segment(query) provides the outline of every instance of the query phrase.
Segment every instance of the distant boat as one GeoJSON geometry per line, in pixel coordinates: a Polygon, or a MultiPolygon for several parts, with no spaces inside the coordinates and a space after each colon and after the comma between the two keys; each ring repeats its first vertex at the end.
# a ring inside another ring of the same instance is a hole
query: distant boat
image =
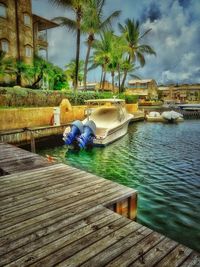
{"type": "Polygon", "coordinates": [[[160,114],[159,112],[152,112],[154,111],[150,112],[150,113],[146,115],[146,120],[152,122],[179,122],[183,121],[183,115],[177,112],[173,111],[166,111],[160,114]]]}
{"type": "Polygon", "coordinates": [[[183,115],[179,113],[172,110],[173,111],[166,111],[161,114],[161,115],[164,119],[165,120],[168,122],[176,122],[183,121],[183,115]]]}
{"type": "Polygon", "coordinates": [[[190,110],[195,111],[196,110],[200,110],[200,104],[178,104],[177,107],[183,110],[190,110]]]}

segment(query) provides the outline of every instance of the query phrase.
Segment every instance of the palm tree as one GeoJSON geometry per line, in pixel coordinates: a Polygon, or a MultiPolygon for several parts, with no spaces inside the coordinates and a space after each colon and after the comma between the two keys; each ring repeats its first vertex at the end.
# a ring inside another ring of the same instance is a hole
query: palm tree
{"type": "Polygon", "coordinates": [[[96,65],[101,65],[102,69],[102,78],[100,84],[101,85],[102,83],[102,90],[104,90],[105,81],[106,79],[106,75],[108,68],[108,66],[111,61],[112,56],[113,40],[113,32],[109,31],[105,32],[104,31],[101,35],[100,33],[100,40],[96,40],[93,44],[94,52],[94,61],[96,65]]]}
{"type": "Polygon", "coordinates": [[[65,26],[69,29],[73,31],[75,30],[77,31],[76,44],[76,59],[75,78],[75,82],[74,87],[75,91],[77,90],[78,82],[79,63],[80,51],[80,44],[81,26],[81,22],[83,15],[83,6],[86,5],[88,0],[49,0],[52,4],[66,8],[71,11],[75,14],[76,18],[75,20],[69,19],[71,18],[62,17],[58,17],[54,19],[54,20],[59,22],[61,26],[65,26]]]}
{"type": "MultiPolygon", "coordinates": [[[[75,72],[76,68],[76,62],[75,60],[71,60],[71,62],[66,65],[65,64],[66,69],[65,73],[68,79],[72,81],[73,86],[74,86],[75,80],[76,70],[75,72]]],[[[78,80],[80,83],[83,79],[83,74],[84,62],[82,59],[79,63],[79,67],[78,80]]]]}
{"type": "Polygon", "coordinates": [[[88,0],[87,5],[84,6],[83,11],[84,17],[83,15],[82,26],[82,31],[86,33],[88,33],[87,42],[87,50],[84,69],[84,87],[86,91],[87,74],[88,70],[88,64],[91,50],[93,43],[95,39],[95,35],[98,34],[103,31],[111,30],[111,27],[112,21],[120,15],[121,11],[116,11],[114,12],[105,19],[103,19],[103,9],[105,5],[106,0],[88,0]]]}
{"type": "Polygon", "coordinates": [[[53,64],[52,64],[46,60],[40,57],[35,55],[34,58],[34,60],[32,70],[33,73],[32,74],[34,78],[34,81],[31,86],[33,88],[37,88],[40,83],[46,79],[47,79],[47,75],[48,77],[52,77],[54,73],[53,70],[54,67],[53,64]]]}
{"type": "MultiPolygon", "coordinates": [[[[151,29],[146,30],[145,32],[141,34],[139,21],[135,21],[130,19],[126,19],[124,27],[123,25],[119,23],[118,25],[121,32],[126,42],[128,50],[128,62],[134,62],[138,61],[142,68],[145,64],[145,59],[144,55],[147,54],[152,54],[156,55],[155,51],[148,45],[144,44],[140,44],[141,41],[143,37],[151,31],[151,29]]],[[[124,73],[124,75],[123,80],[121,86],[123,91],[128,71],[125,68],[124,73]]]]}

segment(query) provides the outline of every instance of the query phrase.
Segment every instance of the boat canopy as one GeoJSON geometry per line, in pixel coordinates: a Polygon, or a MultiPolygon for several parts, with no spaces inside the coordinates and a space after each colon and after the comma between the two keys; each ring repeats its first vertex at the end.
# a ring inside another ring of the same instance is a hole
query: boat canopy
{"type": "Polygon", "coordinates": [[[116,103],[120,104],[118,103],[125,103],[125,100],[123,99],[118,99],[112,98],[110,99],[97,99],[85,100],[85,103],[88,104],[95,104],[100,103],[98,104],[109,103],[116,104],[116,103]]]}

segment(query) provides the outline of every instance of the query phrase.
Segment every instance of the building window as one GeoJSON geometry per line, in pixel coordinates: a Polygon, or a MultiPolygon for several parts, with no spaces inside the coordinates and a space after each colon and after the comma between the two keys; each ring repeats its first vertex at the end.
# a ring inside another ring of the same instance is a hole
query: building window
{"type": "Polygon", "coordinates": [[[9,53],[9,43],[6,39],[2,39],[1,42],[1,50],[7,53],[8,51],[9,53]]]}
{"type": "Polygon", "coordinates": [[[29,14],[24,14],[24,24],[27,26],[31,26],[31,19],[29,14]]]}
{"type": "Polygon", "coordinates": [[[7,6],[5,4],[1,3],[0,4],[0,17],[7,18],[7,6]]]}
{"type": "Polygon", "coordinates": [[[32,57],[32,47],[28,45],[26,45],[25,48],[25,56],[28,57],[32,57]]]}

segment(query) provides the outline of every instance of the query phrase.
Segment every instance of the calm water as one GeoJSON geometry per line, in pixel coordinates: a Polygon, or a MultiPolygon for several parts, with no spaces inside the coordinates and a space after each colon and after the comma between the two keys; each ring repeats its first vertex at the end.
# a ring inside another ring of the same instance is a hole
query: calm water
{"type": "Polygon", "coordinates": [[[77,154],[66,151],[65,146],[39,151],[43,155],[48,154],[56,157],[60,161],[106,178],[137,189],[139,193],[138,210],[138,222],[139,222],[153,229],[194,249],[200,251],[200,120],[189,120],[176,125],[157,123],[134,123],[129,126],[129,131],[127,135],[118,141],[105,148],[94,148],[91,152],[82,151],[77,154]]]}

